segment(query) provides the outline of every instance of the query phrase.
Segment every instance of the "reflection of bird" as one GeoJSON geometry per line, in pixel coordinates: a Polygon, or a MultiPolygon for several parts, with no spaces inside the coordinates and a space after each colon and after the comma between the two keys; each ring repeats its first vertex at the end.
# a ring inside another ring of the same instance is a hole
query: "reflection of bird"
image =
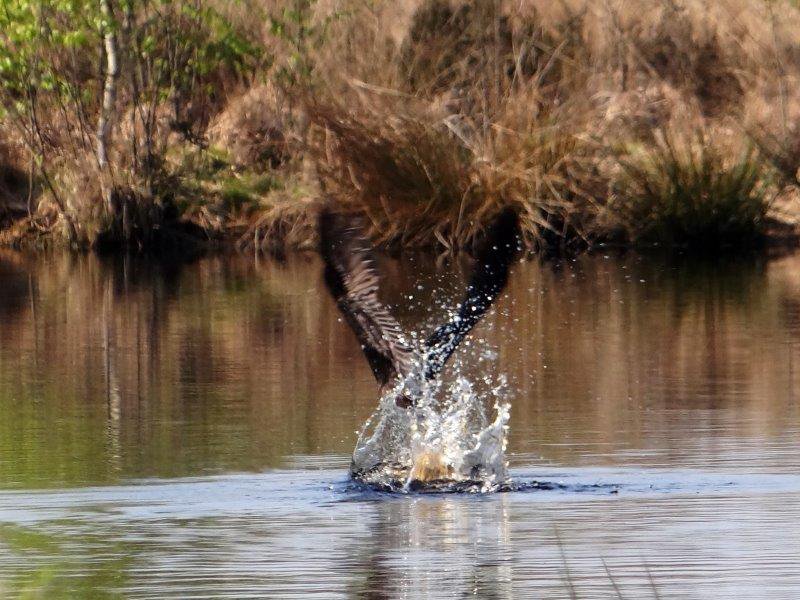
{"type": "MultiPolygon", "coordinates": [[[[426,339],[422,349],[416,349],[396,320],[378,298],[379,281],[371,246],[364,238],[361,225],[357,219],[323,210],[320,216],[320,249],[325,265],[325,282],[347,322],[355,333],[381,389],[381,395],[397,388],[395,404],[406,409],[417,403],[412,379],[417,374],[423,374],[427,380],[432,380],[439,374],[460,342],[482,317],[505,286],[510,264],[517,254],[519,229],[517,213],[511,209],[504,209],[489,224],[475,254],[475,261],[465,297],[452,319],[438,328],[426,339]]],[[[416,465],[414,470],[424,474],[424,479],[444,478],[448,467],[435,457],[423,455],[425,464],[416,465]]]]}

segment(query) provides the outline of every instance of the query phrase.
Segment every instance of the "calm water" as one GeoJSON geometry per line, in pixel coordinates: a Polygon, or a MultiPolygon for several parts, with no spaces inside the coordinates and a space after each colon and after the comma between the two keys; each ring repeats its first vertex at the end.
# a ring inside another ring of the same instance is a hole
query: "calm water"
{"type": "MultiPolygon", "coordinates": [[[[509,461],[517,481],[541,481],[547,489],[482,496],[381,495],[356,488],[346,478],[357,431],[376,404],[376,386],[354,338],[324,291],[316,257],[294,257],[284,264],[242,257],[215,257],[180,265],[2,253],[0,257],[0,597],[67,598],[571,598],[800,598],[800,281],[800,257],[693,266],[627,258],[589,257],[559,265],[530,262],[515,266],[508,291],[458,354],[476,380],[487,369],[509,374],[512,409],[509,461]]],[[[457,298],[459,267],[419,259],[382,265],[391,282],[386,293],[405,324],[430,328],[442,311],[428,308],[457,298]]]]}

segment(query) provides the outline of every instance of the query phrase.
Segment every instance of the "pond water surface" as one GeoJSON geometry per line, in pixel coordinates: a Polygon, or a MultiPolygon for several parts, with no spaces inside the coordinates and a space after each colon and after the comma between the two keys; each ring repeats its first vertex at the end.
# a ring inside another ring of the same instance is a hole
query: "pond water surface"
{"type": "MultiPolygon", "coordinates": [[[[115,260],[60,255],[31,257],[0,253],[0,597],[69,598],[800,598],[800,284],[800,257],[696,263],[595,256],[557,264],[530,262],[515,264],[507,292],[457,353],[464,373],[478,381],[487,370],[508,375],[511,412],[508,458],[516,482],[540,482],[540,489],[483,495],[394,495],[371,492],[349,483],[347,471],[358,430],[377,404],[377,388],[357,343],[324,290],[316,256],[295,256],[282,263],[250,257],[209,257],[188,263],[115,260]]],[[[388,281],[386,293],[404,325],[428,329],[442,316],[441,304],[456,303],[463,276],[461,266],[415,257],[381,264],[388,281]]]]}

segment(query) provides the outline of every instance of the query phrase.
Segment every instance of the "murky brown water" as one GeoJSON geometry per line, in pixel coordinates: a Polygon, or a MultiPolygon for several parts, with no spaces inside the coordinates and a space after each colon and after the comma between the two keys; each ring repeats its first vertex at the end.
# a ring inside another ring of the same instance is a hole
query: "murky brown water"
{"type": "MultiPolygon", "coordinates": [[[[347,598],[559,598],[800,598],[800,301],[800,257],[698,265],[592,256],[557,266],[526,263],[515,266],[507,294],[459,352],[474,377],[487,367],[509,374],[512,408],[509,460],[516,480],[561,484],[554,489],[482,496],[389,496],[359,490],[347,482],[347,467],[358,429],[376,405],[376,387],[356,342],[323,289],[316,257],[294,257],[284,264],[242,257],[214,257],[183,265],[2,253],[0,257],[0,597],[58,598],[347,598]],[[488,365],[472,359],[487,347],[498,353],[488,365]]],[[[453,265],[443,265],[444,283],[430,260],[384,264],[391,283],[387,292],[405,324],[437,322],[429,307],[458,295],[453,265]]]]}

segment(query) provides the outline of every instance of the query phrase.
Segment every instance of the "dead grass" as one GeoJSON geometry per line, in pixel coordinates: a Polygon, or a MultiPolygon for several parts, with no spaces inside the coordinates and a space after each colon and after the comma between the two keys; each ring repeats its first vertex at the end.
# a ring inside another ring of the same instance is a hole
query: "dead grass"
{"type": "Polygon", "coordinates": [[[238,168],[257,167],[263,169],[275,168],[286,161],[290,157],[291,131],[291,113],[281,91],[273,85],[258,85],[233,98],[223,110],[214,117],[208,129],[207,136],[209,143],[229,153],[233,162],[238,168]]]}
{"type": "MultiPolygon", "coordinates": [[[[759,85],[781,100],[773,105],[800,107],[786,89],[769,81],[788,81],[798,62],[792,61],[797,33],[770,16],[778,7],[732,0],[709,10],[700,0],[589,3],[585,2],[453,2],[431,0],[416,3],[404,34],[378,44],[382,13],[353,11],[349,18],[359,23],[359,36],[382,50],[364,57],[357,47],[337,45],[335,69],[323,46],[314,57],[327,75],[309,94],[309,118],[316,131],[308,150],[328,195],[344,209],[368,215],[376,241],[392,246],[469,247],[486,215],[505,203],[519,206],[527,242],[532,248],[583,249],[601,240],[638,244],[658,228],[660,243],[692,244],[688,237],[718,231],[707,243],[751,243],[763,226],[771,205],[767,198],[786,191],[797,169],[796,135],[757,90],[759,85]],[[657,137],[663,129],[708,146],[683,156],[657,137]],[[686,204],[679,220],[664,207],[670,194],[686,204]],[[734,160],[729,149],[754,145],[760,148],[734,160]],[[634,181],[642,187],[661,186],[659,194],[634,190],[634,181]],[[787,175],[781,183],[772,178],[773,166],[787,175]],[[653,149],[632,160],[630,148],[653,149]],[[648,225],[637,221],[649,201],[648,225]]],[[[787,22],[796,22],[798,10],[786,3],[787,22]]]]}
{"type": "MultiPolygon", "coordinates": [[[[313,215],[321,200],[367,217],[375,241],[393,247],[468,248],[480,232],[486,217],[505,204],[519,207],[526,244],[535,249],[576,250],[602,242],[636,243],[654,236],[662,243],[686,244],[692,235],[706,236],[716,217],[720,233],[734,215],[749,222],[711,239],[724,244],[749,243],[766,220],[787,217],[797,198],[800,130],[792,125],[800,116],[800,10],[791,1],[731,0],[712,4],[702,0],[561,0],[403,0],[391,3],[360,0],[318,0],[289,20],[282,0],[252,0],[234,5],[214,4],[248,40],[258,39],[269,59],[252,85],[220,70],[217,93],[206,102],[199,93],[189,104],[193,139],[165,131],[160,183],[141,195],[136,178],[119,178],[133,204],[158,205],[174,201],[178,213],[215,238],[227,233],[241,236],[240,247],[308,247],[314,244],[313,215]],[[781,197],[781,215],[765,199],[781,197]],[[679,143],[665,142],[661,130],[679,143]]],[[[75,172],[60,183],[65,191],[94,189],[75,172]]],[[[117,150],[122,165],[131,161],[122,145],[117,150]]],[[[60,171],[92,172],[88,165],[60,171]]]]}

